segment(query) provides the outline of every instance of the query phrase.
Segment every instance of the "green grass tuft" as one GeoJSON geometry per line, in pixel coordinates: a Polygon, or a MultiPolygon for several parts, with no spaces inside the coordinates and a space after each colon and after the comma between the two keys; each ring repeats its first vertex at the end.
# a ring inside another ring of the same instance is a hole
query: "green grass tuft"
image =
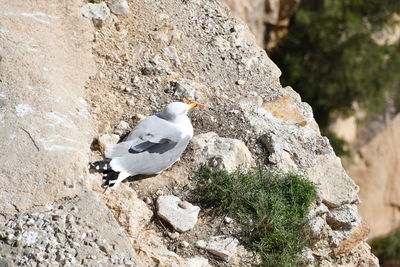
{"type": "Polygon", "coordinates": [[[307,216],[310,204],[316,199],[316,191],[314,185],[309,181],[297,175],[291,174],[279,175],[273,174],[261,166],[248,172],[237,171],[230,174],[223,170],[212,170],[207,167],[202,167],[197,174],[199,184],[198,186],[202,196],[202,202],[207,207],[214,208],[218,213],[230,216],[245,229],[241,238],[242,243],[250,249],[257,251],[260,255],[262,260],[262,266],[299,266],[300,260],[298,256],[305,247],[306,239],[302,232],[303,227],[307,221],[307,216]]]}

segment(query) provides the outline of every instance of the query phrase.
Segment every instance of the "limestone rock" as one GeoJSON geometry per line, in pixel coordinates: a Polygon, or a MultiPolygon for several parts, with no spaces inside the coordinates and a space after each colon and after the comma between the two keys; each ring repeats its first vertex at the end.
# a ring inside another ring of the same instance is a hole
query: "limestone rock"
{"type": "Polygon", "coordinates": [[[264,23],[264,19],[265,15],[264,11],[265,9],[263,0],[251,0],[247,1],[233,0],[224,0],[224,2],[230,7],[232,16],[239,18],[245,22],[249,27],[252,32],[256,37],[260,46],[262,46],[264,41],[265,28],[264,23]]]}
{"type": "Polygon", "coordinates": [[[138,198],[137,193],[126,183],[122,183],[118,188],[118,192],[109,192],[103,193],[104,190],[102,188],[98,188],[98,179],[96,179],[96,191],[106,204],[108,208],[112,211],[118,222],[121,227],[128,233],[130,238],[135,239],[145,227],[151,220],[153,213],[150,209],[145,202],[138,198]]]}
{"type": "Polygon", "coordinates": [[[200,83],[189,79],[180,78],[172,81],[175,83],[174,94],[174,95],[180,98],[187,98],[192,101],[195,100],[203,104],[208,102],[209,101],[208,97],[209,93],[207,87],[200,83]]]}
{"type": "Polygon", "coordinates": [[[114,132],[116,134],[120,136],[121,136],[129,132],[130,131],[130,127],[128,123],[124,121],[120,121],[120,122],[117,126],[114,132]]]}
{"type": "Polygon", "coordinates": [[[199,240],[196,244],[197,247],[205,249],[212,254],[226,261],[229,261],[231,257],[235,255],[239,242],[236,238],[221,236],[215,236],[217,237],[213,237],[208,241],[199,240]]]}
{"type": "Polygon", "coordinates": [[[342,167],[340,159],[333,154],[327,154],[323,155],[318,155],[315,161],[315,165],[307,170],[306,175],[308,178],[316,184],[319,190],[319,194],[326,205],[330,207],[338,207],[344,204],[353,203],[358,203],[359,201],[357,194],[359,189],[352,179],[350,178],[342,167]]]}
{"type": "Polygon", "coordinates": [[[211,266],[208,261],[208,260],[202,257],[197,256],[189,259],[188,258],[187,265],[185,266],[190,267],[211,267],[211,266]]]}
{"type": "Polygon", "coordinates": [[[190,265],[191,263],[196,264],[200,264],[197,266],[206,267],[210,267],[210,265],[207,265],[207,260],[203,258],[197,257],[185,259],[178,255],[174,252],[167,249],[162,238],[153,230],[145,230],[140,232],[139,236],[134,239],[133,242],[135,248],[138,252],[138,256],[141,260],[142,266],[166,266],[179,267],[183,266],[192,267],[197,265],[190,265]]]}
{"type": "Polygon", "coordinates": [[[157,202],[157,215],[161,218],[165,220],[175,229],[180,232],[185,232],[190,230],[194,227],[197,222],[197,217],[200,210],[199,206],[195,206],[186,201],[181,201],[178,197],[171,195],[167,196],[162,196],[158,197],[157,202]]]}
{"type": "MultiPolygon", "coordinates": [[[[316,184],[319,195],[325,204],[331,207],[338,207],[344,204],[358,202],[357,192],[358,188],[344,170],[340,160],[334,153],[327,139],[320,136],[318,131],[309,125],[300,126],[293,121],[284,120],[277,118],[270,112],[248,100],[243,100],[239,104],[246,117],[254,128],[256,133],[260,135],[260,140],[265,146],[269,153],[268,159],[279,171],[296,171],[303,174],[316,184]]],[[[313,121],[308,104],[298,105],[306,121],[313,121]]]]}
{"type": "Polygon", "coordinates": [[[50,2],[9,1],[3,8],[4,14],[16,14],[2,16],[0,30],[2,37],[0,67],[1,71],[0,94],[0,144],[4,153],[0,153],[1,164],[0,169],[0,214],[0,225],[18,213],[28,210],[33,206],[40,207],[56,200],[74,196],[86,190],[83,182],[87,176],[87,164],[90,152],[90,144],[93,137],[93,122],[89,113],[88,104],[84,97],[84,88],[89,76],[96,72],[91,49],[91,23],[79,13],[79,4],[75,1],[70,2],[60,1],[50,2]],[[69,179],[67,188],[63,182],[69,179]],[[32,8],[40,12],[31,12],[32,8]],[[62,73],[57,71],[62,69],[62,73]]]}
{"type": "Polygon", "coordinates": [[[346,169],[350,175],[360,187],[360,196],[361,202],[359,209],[361,215],[371,229],[371,238],[383,235],[395,229],[400,221],[400,211],[398,207],[400,206],[400,180],[398,179],[400,172],[399,166],[400,150],[400,137],[400,115],[397,115],[389,124],[386,128],[358,151],[352,159],[353,164],[348,164],[346,169]]]}
{"type": "Polygon", "coordinates": [[[175,95],[181,98],[184,97],[191,99],[195,99],[196,90],[194,86],[192,81],[185,79],[177,82],[177,86],[175,91],[174,94],[175,95]]]}
{"type": "Polygon", "coordinates": [[[117,15],[128,15],[130,11],[129,8],[129,6],[126,0],[114,0],[108,4],[109,9],[110,7],[111,12],[117,15]]]}
{"type": "Polygon", "coordinates": [[[327,215],[327,221],[330,226],[334,228],[345,227],[349,228],[353,225],[356,225],[360,223],[360,217],[358,214],[357,206],[353,204],[346,204],[334,209],[331,209],[329,213],[327,215]]]}
{"type": "Polygon", "coordinates": [[[235,170],[239,167],[250,168],[254,163],[250,152],[242,141],[236,139],[226,138],[222,138],[212,131],[208,133],[196,135],[192,140],[193,148],[195,152],[194,158],[199,165],[201,164],[208,163],[212,167],[219,169],[225,169],[230,172],[235,170]]]}
{"type": "Polygon", "coordinates": [[[323,229],[326,225],[326,223],[325,219],[318,216],[314,217],[312,217],[308,222],[307,226],[308,234],[313,238],[321,238],[323,229]]]}
{"type": "Polygon", "coordinates": [[[105,2],[100,2],[102,3],[89,3],[85,5],[81,8],[82,15],[86,17],[86,18],[103,21],[107,19],[107,18],[110,14],[110,11],[105,2]]]}
{"type": "Polygon", "coordinates": [[[36,208],[29,210],[10,220],[5,225],[0,227],[0,237],[7,233],[7,237],[0,240],[0,253],[16,265],[35,265],[39,262],[55,265],[55,262],[63,262],[70,265],[75,265],[87,260],[87,264],[95,264],[110,265],[109,258],[115,258],[124,263],[129,261],[133,263],[136,262],[136,255],[131,248],[130,242],[106,206],[92,193],[87,193],[71,200],[55,203],[46,207],[36,208]],[[7,239],[7,244],[2,240],[7,239]]]}
{"type": "Polygon", "coordinates": [[[100,150],[103,154],[105,154],[111,146],[117,143],[119,143],[118,142],[120,138],[118,135],[114,134],[106,134],[99,137],[98,138],[98,142],[100,150]]]}

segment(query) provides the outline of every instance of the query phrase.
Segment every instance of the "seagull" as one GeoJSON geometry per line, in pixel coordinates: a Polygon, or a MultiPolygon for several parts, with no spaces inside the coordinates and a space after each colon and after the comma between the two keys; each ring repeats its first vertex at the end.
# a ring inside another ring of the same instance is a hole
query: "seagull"
{"type": "Polygon", "coordinates": [[[89,164],[89,169],[104,173],[102,187],[107,188],[118,185],[124,180],[129,177],[141,174],[146,175],[158,174],[173,165],[180,157],[186,148],[193,135],[193,127],[187,113],[195,107],[202,107],[203,105],[193,102],[184,103],[182,102],[173,102],[166,105],[163,111],[146,118],[141,121],[129,134],[124,141],[114,145],[105,153],[105,160],[93,162],[89,164]]]}

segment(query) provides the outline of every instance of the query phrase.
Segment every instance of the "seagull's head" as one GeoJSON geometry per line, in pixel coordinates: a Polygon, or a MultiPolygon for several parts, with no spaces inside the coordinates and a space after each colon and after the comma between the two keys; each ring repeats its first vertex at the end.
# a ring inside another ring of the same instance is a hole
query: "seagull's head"
{"type": "Polygon", "coordinates": [[[174,119],[181,116],[186,116],[188,111],[192,110],[194,108],[199,106],[199,104],[194,102],[189,104],[188,104],[181,102],[174,102],[167,104],[163,111],[160,115],[165,118],[170,119],[174,119]]]}

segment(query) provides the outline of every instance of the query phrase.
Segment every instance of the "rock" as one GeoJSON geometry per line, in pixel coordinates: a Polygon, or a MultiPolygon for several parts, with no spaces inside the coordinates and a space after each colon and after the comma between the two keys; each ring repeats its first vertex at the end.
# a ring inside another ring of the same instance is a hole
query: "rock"
{"type": "Polygon", "coordinates": [[[109,3],[108,4],[109,9],[110,7],[111,12],[117,15],[128,15],[130,11],[129,8],[128,4],[126,0],[115,0],[109,3]]]}
{"type": "Polygon", "coordinates": [[[102,3],[89,3],[85,5],[81,8],[81,11],[82,15],[86,17],[86,18],[103,21],[107,19],[107,18],[110,14],[110,11],[105,2],[100,2],[102,3]]]}
{"type": "Polygon", "coordinates": [[[235,238],[222,236],[215,236],[217,237],[212,237],[208,242],[201,240],[197,241],[196,244],[197,247],[205,249],[212,254],[218,257],[227,262],[235,255],[239,241],[235,238]]]}
{"type": "Polygon", "coordinates": [[[346,169],[349,174],[360,187],[360,198],[362,201],[359,207],[359,212],[371,229],[370,238],[381,236],[386,234],[396,229],[400,222],[400,181],[399,177],[400,139],[400,115],[396,115],[393,119],[382,132],[377,135],[370,141],[361,147],[353,157],[347,165],[346,169]]]}
{"type": "Polygon", "coordinates": [[[179,78],[181,79],[171,80],[175,87],[174,90],[174,95],[180,98],[187,98],[190,100],[195,100],[201,103],[207,103],[209,100],[209,92],[208,88],[204,85],[198,82],[192,81],[194,80],[179,78]]]}
{"type": "Polygon", "coordinates": [[[260,0],[243,1],[239,0],[223,0],[223,2],[227,4],[231,10],[232,16],[242,19],[249,27],[251,31],[256,37],[260,46],[264,46],[265,24],[265,6],[268,1],[260,0]]]}
{"type": "Polygon", "coordinates": [[[327,221],[330,226],[334,229],[339,228],[350,228],[359,224],[361,220],[359,215],[358,214],[357,206],[353,204],[346,204],[337,208],[331,209],[327,215],[327,221]]]}
{"type": "MultiPolygon", "coordinates": [[[[172,266],[194,266],[188,260],[169,250],[161,232],[147,230],[153,213],[146,204],[137,197],[136,190],[143,196],[154,196],[154,192],[161,187],[166,194],[173,188],[163,184],[161,177],[179,187],[187,185],[188,169],[184,161],[157,177],[122,185],[117,192],[101,192],[97,175],[88,174],[86,165],[90,156],[90,144],[96,131],[94,125],[115,124],[133,112],[149,113],[159,108],[162,103],[178,96],[170,96],[163,88],[184,77],[195,83],[195,98],[209,100],[213,116],[197,112],[191,113],[198,130],[214,129],[244,141],[252,151],[259,152],[257,139],[265,134],[271,157],[268,167],[295,166],[297,171],[308,176],[307,171],[319,163],[317,176],[310,175],[318,185],[325,203],[332,209],[355,202],[352,184],[338,183],[335,179],[346,180],[347,176],[324,173],[324,161],[316,160],[318,156],[329,154],[329,144],[308,122],[312,120],[312,111],[296,97],[293,103],[307,122],[305,127],[281,118],[256,120],[258,114],[251,119],[252,107],[244,112],[239,101],[244,98],[249,87],[257,93],[259,103],[274,101],[282,97],[295,95],[294,91],[281,88],[279,81],[280,72],[262,48],[256,46],[244,25],[228,16],[228,11],[219,1],[185,0],[182,8],[176,8],[177,1],[129,1],[136,14],[120,19],[116,15],[109,16],[93,42],[93,28],[90,21],[79,14],[81,1],[54,1],[50,4],[36,0],[34,8],[41,13],[32,12],[32,1],[15,0],[7,2],[1,22],[2,38],[0,68],[7,72],[0,75],[0,142],[5,153],[0,168],[1,211],[0,228],[10,222],[5,231],[0,231],[4,241],[0,247],[0,257],[7,256],[13,265],[36,266],[35,257],[49,257],[43,265],[57,265],[61,254],[65,255],[65,266],[108,266],[113,265],[172,266]],[[36,242],[24,248],[24,238],[20,229],[38,233],[36,242]],[[63,184],[66,178],[75,180],[74,190],[67,189],[63,184]],[[135,88],[129,94],[119,89],[121,83],[135,88]],[[130,94],[135,94],[135,103],[128,107],[125,103],[130,94]],[[106,205],[96,198],[85,193],[95,190],[106,205]],[[246,86],[234,86],[239,79],[246,81],[246,86]],[[336,199],[329,194],[329,189],[340,193],[336,199]],[[138,76],[139,80],[132,83],[128,81],[130,76],[138,76]],[[64,69],[61,74],[50,75],[52,70],[64,69]],[[75,217],[75,223],[65,216],[70,213],[75,217]],[[150,181],[158,187],[150,192],[150,181]],[[26,226],[27,219],[33,219],[33,225],[26,226]],[[33,202],[39,211],[31,212],[33,202]],[[223,128],[215,128],[225,119],[223,128]],[[52,113],[50,121],[43,115],[52,113]],[[55,203],[50,211],[45,206],[55,203]],[[88,113],[88,105],[96,112],[88,113]],[[154,77],[140,75],[143,67],[143,72],[154,77]],[[94,255],[96,259],[88,259],[88,255],[94,255]],[[164,50],[168,45],[176,48],[164,50]],[[23,220],[22,214],[30,216],[23,220]],[[345,187],[336,190],[337,185],[345,187]]],[[[332,266],[340,264],[330,245],[325,245],[331,236],[323,236],[321,250],[326,251],[323,258],[315,257],[317,266],[324,259],[332,266]]],[[[353,252],[340,258],[342,263],[357,266],[358,260],[351,257],[353,252]]],[[[101,133],[109,133],[112,128],[99,127],[101,133]]],[[[264,12],[263,2],[260,4],[257,15],[264,12]]],[[[212,158],[213,166],[219,166],[219,159],[212,158]]],[[[370,253],[366,246],[364,258],[370,253]]]]}
{"type": "Polygon", "coordinates": [[[221,169],[225,169],[230,172],[235,171],[238,167],[242,167],[246,169],[250,167],[254,164],[251,153],[243,142],[237,139],[225,138],[219,137],[215,132],[211,132],[197,135],[191,140],[195,155],[195,161],[198,165],[207,164],[214,168],[221,169]]]}
{"type": "Polygon", "coordinates": [[[307,226],[307,233],[313,238],[319,239],[321,237],[322,233],[323,230],[326,225],[326,220],[318,216],[317,216],[309,219],[307,226]]]}
{"type": "Polygon", "coordinates": [[[153,202],[151,198],[149,197],[145,197],[143,201],[148,205],[151,205],[153,202]]]}
{"type": "Polygon", "coordinates": [[[183,79],[176,82],[176,88],[174,94],[174,95],[179,97],[181,98],[185,97],[193,100],[194,98],[195,100],[196,90],[194,86],[194,82],[190,80],[186,79],[183,79]]]}
{"type": "Polygon", "coordinates": [[[120,121],[120,122],[117,126],[114,132],[116,134],[120,136],[124,135],[125,134],[129,131],[130,131],[130,127],[128,123],[124,121],[120,121]]]}
{"type": "Polygon", "coordinates": [[[357,195],[358,187],[345,172],[340,160],[334,153],[329,143],[329,140],[320,136],[319,131],[316,131],[309,122],[314,120],[307,104],[296,104],[307,123],[304,127],[295,122],[281,119],[276,117],[270,112],[251,101],[247,100],[242,100],[239,104],[245,116],[253,127],[256,133],[269,152],[268,160],[281,172],[286,172],[295,170],[299,173],[303,173],[305,177],[314,182],[318,188],[317,192],[324,204],[330,207],[338,207],[344,204],[357,203],[358,199],[357,195]]]}
{"type": "Polygon", "coordinates": [[[333,154],[318,155],[316,158],[315,165],[306,171],[306,176],[317,185],[319,195],[322,199],[325,205],[329,207],[338,207],[344,204],[353,203],[358,203],[359,201],[357,194],[359,188],[347,174],[341,164],[340,158],[337,157],[333,154]]]}
{"type": "Polygon", "coordinates": [[[171,233],[168,233],[168,235],[171,239],[175,239],[179,238],[180,235],[179,232],[175,232],[171,233]]]}
{"type": "Polygon", "coordinates": [[[188,259],[186,266],[189,267],[211,267],[211,266],[208,261],[208,260],[202,257],[198,256],[188,259]]]}
{"type": "Polygon", "coordinates": [[[0,247],[0,255],[8,255],[3,258],[12,260],[14,266],[26,265],[31,266],[37,265],[37,261],[46,259],[62,263],[67,260],[81,262],[87,259],[94,259],[96,263],[105,266],[109,257],[96,245],[95,240],[103,240],[105,244],[113,244],[107,251],[109,255],[117,254],[126,259],[131,259],[137,257],[131,248],[130,242],[110,212],[100,200],[96,197],[94,193],[87,193],[73,199],[58,203],[58,210],[47,210],[45,207],[35,208],[15,217],[4,225],[0,226],[0,232],[5,231],[9,233],[10,246],[3,242],[0,247]],[[31,220],[42,220],[43,224],[25,224],[22,234],[15,226],[31,220]],[[61,223],[63,218],[67,218],[67,224],[61,223]],[[58,216],[58,220],[54,220],[54,216],[58,216]]]}
{"type": "Polygon", "coordinates": [[[225,217],[224,220],[225,223],[230,224],[233,222],[233,219],[229,217],[225,217]]]}
{"type": "MultiPolygon", "coordinates": [[[[175,266],[173,267],[184,266],[190,267],[195,266],[187,263],[191,261],[183,258],[172,251],[168,250],[165,245],[164,242],[154,230],[145,230],[140,232],[139,236],[134,240],[134,247],[139,248],[141,254],[144,254],[142,258],[142,266],[175,266]]],[[[202,265],[209,267],[209,265],[202,265]]]]}
{"type": "Polygon", "coordinates": [[[74,180],[68,178],[64,180],[64,185],[69,188],[73,188],[75,187],[75,183],[74,180]]]}
{"type": "Polygon", "coordinates": [[[197,248],[205,249],[207,246],[207,242],[203,240],[198,240],[195,245],[197,248]]]}
{"type": "MultiPolygon", "coordinates": [[[[16,0],[2,6],[2,12],[13,15],[2,16],[0,33],[7,38],[2,40],[0,62],[0,69],[7,69],[7,77],[1,78],[0,89],[0,141],[3,151],[8,151],[0,156],[3,163],[0,169],[0,194],[3,198],[0,202],[0,226],[17,214],[21,214],[33,207],[41,207],[60,199],[68,198],[78,195],[87,190],[86,186],[77,182],[85,179],[90,148],[91,137],[94,133],[92,127],[93,121],[88,111],[88,105],[85,99],[84,86],[96,69],[91,50],[91,23],[80,14],[78,2],[33,2],[16,0]],[[67,190],[63,183],[67,178],[76,182],[74,190],[67,190]],[[24,47],[14,44],[27,41],[26,34],[29,34],[29,45],[24,47]],[[62,75],[53,75],[56,69],[63,69],[62,75]],[[20,80],[20,73],[26,73],[26,79],[20,80]],[[25,162],[22,168],[20,162],[25,162]],[[31,8],[39,12],[34,12],[31,8]]],[[[31,265],[26,262],[19,265],[31,265]]]]}
{"type": "Polygon", "coordinates": [[[184,248],[188,248],[189,247],[189,243],[185,241],[183,241],[179,244],[184,248]]]}
{"type": "Polygon", "coordinates": [[[245,83],[245,81],[240,79],[235,82],[239,85],[244,85],[245,83]]]}
{"type": "Polygon", "coordinates": [[[118,135],[114,134],[106,134],[99,137],[97,138],[100,150],[104,155],[106,152],[110,147],[118,142],[120,138],[118,135]]]}
{"type": "Polygon", "coordinates": [[[305,265],[303,266],[315,266],[315,260],[311,249],[307,247],[299,254],[301,262],[305,265]]]}
{"type": "Polygon", "coordinates": [[[175,46],[169,46],[164,48],[163,47],[162,51],[165,56],[171,60],[176,67],[180,67],[181,66],[181,62],[176,49],[175,46]]]}
{"type": "Polygon", "coordinates": [[[358,137],[357,134],[357,127],[358,129],[357,122],[357,117],[355,116],[345,117],[339,116],[341,117],[336,118],[334,122],[330,123],[329,127],[329,131],[335,133],[337,137],[342,139],[348,143],[352,144],[352,143],[356,142],[358,137]]]}
{"type": "Polygon", "coordinates": [[[157,202],[157,215],[161,218],[165,220],[175,229],[180,232],[184,232],[190,230],[194,227],[197,222],[197,217],[200,210],[199,206],[195,206],[185,201],[181,201],[178,197],[171,195],[167,196],[162,196],[158,197],[157,202]],[[184,204],[182,207],[182,203],[184,204]]]}
{"type": "Polygon", "coordinates": [[[306,119],[292,97],[286,96],[280,98],[276,100],[263,103],[262,107],[270,112],[274,117],[289,121],[294,123],[300,126],[304,126],[311,122],[313,128],[314,127],[319,128],[314,121],[310,121],[306,119]]]}

